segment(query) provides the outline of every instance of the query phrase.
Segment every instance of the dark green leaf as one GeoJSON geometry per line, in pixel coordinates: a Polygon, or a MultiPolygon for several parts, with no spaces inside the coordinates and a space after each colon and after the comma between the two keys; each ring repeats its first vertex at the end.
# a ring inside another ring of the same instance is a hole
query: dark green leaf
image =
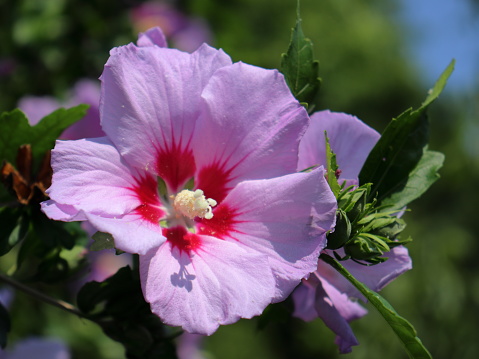
{"type": "Polygon", "coordinates": [[[17,109],[10,112],[5,112],[0,115],[0,163],[4,160],[15,164],[18,149],[21,145],[30,143],[31,128],[26,117],[20,110],[17,109]]]}
{"type": "Polygon", "coordinates": [[[357,280],[336,260],[330,256],[325,254],[321,254],[320,258],[329,264],[334,268],[350,282],[365,296],[384,318],[391,327],[402,342],[410,358],[417,359],[431,359],[432,357],[419,338],[414,328],[407,320],[400,316],[388,302],[377,293],[368,288],[362,283],[357,280]]]}
{"type": "Polygon", "coordinates": [[[85,116],[89,105],[80,105],[68,109],[60,108],[42,119],[39,123],[34,126],[30,126],[26,117],[19,109],[3,113],[0,117],[0,161],[4,160],[15,163],[18,148],[24,144],[31,144],[34,163],[34,166],[38,166],[45,153],[54,147],[55,141],[62,132],[68,127],[85,116]]]}
{"type": "MultiPolygon", "coordinates": [[[[426,100],[419,109],[406,111],[397,118],[392,120],[369,155],[359,175],[359,183],[373,183],[369,200],[376,197],[379,203],[396,193],[404,190],[413,171],[417,167],[426,151],[428,139],[428,120],[426,114],[427,107],[438,97],[445,85],[447,80],[453,69],[454,62],[451,62],[434,86],[426,100]]],[[[417,177],[425,171],[417,171],[413,182],[407,191],[409,198],[416,198],[421,194],[413,194],[414,186],[423,181],[417,177]]],[[[431,182],[427,178],[424,182],[431,182]]],[[[418,188],[423,189],[423,184],[418,188]]]]}
{"type": "Polygon", "coordinates": [[[444,156],[442,153],[426,150],[416,167],[409,175],[404,186],[401,191],[395,192],[381,202],[382,205],[391,206],[398,209],[403,207],[422,195],[439,177],[438,170],[442,167],[444,160],[444,156]]]}
{"type": "Polygon", "coordinates": [[[52,220],[47,217],[41,212],[35,212],[32,217],[32,221],[36,236],[38,236],[47,247],[63,247],[67,249],[72,249],[79,234],[77,228],[66,223],[52,220]]]}
{"type": "Polygon", "coordinates": [[[94,241],[90,247],[89,249],[92,251],[98,251],[106,249],[111,249],[115,247],[114,239],[113,238],[111,234],[102,232],[97,232],[91,237],[94,241]]]}
{"type": "Polygon", "coordinates": [[[338,209],[336,219],[336,224],[333,232],[328,233],[327,238],[327,249],[338,249],[344,246],[345,243],[350,239],[351,231],[351,224],[346,214],[342,209],[338,209]]]}
{"type": "Polygon", "coordinates": [[[29,225],[28,218],[22,208],[12,208],[6,207],[0,209],[0,256],[1,256],[7,253],[19,242],[24,239],[28,231],[29,225]]]}
{"type": "MultiPolygon", "coordinates": [[[[93,281],[85,284],[78,293],[77,300],[79,309],[86,314],[91,314],[97,306],[104,302],[108,303],[104,309],[107,312],[116,312],[116,308],[123,308],[123,312],[126,307],[130,308],[130,313],[133,313],[131,305],[136,301],[141,304],[145,300],[136,300],[141,297],[141,289],[139,281],[134,275],[130,267],[127,266],[120,269],[116,274],[102,282],[97,282],[93,281]],[[127,300],[129,305],[124,305],[127,300]]],[[[123,314],[128,315],[128,313],[123,314]]]]}
{"type": "MultiPolygon", "coordinates": [[[[80,310],[101,326],[105,333],[111,338],[123,344],[127,353],[127,357],[133,359],[174,358],[174,346],[172,342],[175,337],[168,333],[167,327],[163,325],[158,317],[151,313],[149,304],[145,302],[141,289],[138,273],[127,266],[122,268],[114,275],[102,282],[89,282],[82,287],[77,297],[77,303],[80,310]]],[[[177,334],[182,333],[176,330],[177,334]]]]}
{"type": "Polygon", "coordinates": [[[304,36],[301,26],[301,20],[299,14],[299,4],[298,7],[297,20],[295,26],[292,31],[292,35],[290,44],[287,53],[283,54],[281,64],[280,70],[284,75],[287,83],[291,91],[298,101],[310,104],[313,102],[320,87],[321,80],[318,76],[319,72],[319,62],[313,59],[313,49],[311,41],[304,36]]]}
{"type": "Polygon", "coordinates": [[[9,313],[8,312],[5,308],[1,302],[0,303],[0,347],[4,349],[7,343],[7,336],[10,330],[11,326],[9,313]]]}

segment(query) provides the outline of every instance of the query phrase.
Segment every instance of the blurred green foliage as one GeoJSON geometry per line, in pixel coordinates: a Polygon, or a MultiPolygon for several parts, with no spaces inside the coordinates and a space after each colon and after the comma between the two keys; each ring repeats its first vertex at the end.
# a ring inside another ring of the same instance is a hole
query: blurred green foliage
{"type": "MultiPolygon", "coordinates": [[[[477,139],[479,125],[477,105],[479,94],[475,93],[466,98],[441,97],[430,109],[432,139],[430,149],[444,152],[446,157],[441,179],[419,200],[413,203],[405,217],[408,224],[406,231],[415,240],[408,246],[415,268],[384,289],[382,295],[415,326],[422,340],[435,358],[476,359],[479,355],[477,333],[479,329],[479,248],[477,237],[479,222],[475,217],[478,211],[479,151],[477,139]]],[[[312,40],[323,83],[316,108],[352,113],[381,132],[391,119],[410,107],[418,107],[427,90],[405,48],[404,30],[395,20],[394,14],[399,4],[397,0],[337,1],[301,0],[302,25],[305,35],[312,40]]],[[[98,78],[111,48],[137,39],[129,20],[129,9],[143,1],[136,0],[0,0],[0,111],[12,111],[21,96],[28,94],[62,96],[79,79],[85,77],[98,78]]],[[[178,5],[184,12],[204,17],[214,31],[215,46],[221,47],[235,59],[269,68],[279,68],[281,59],[280,54],[286,51],[295,19],[296,0],[281,1],[265,0],[182,0],[178,5]]],[[[265,325],[258,318],[223,327],[205,341],[205,351],[210,358],[242,359],[248,357],[287,359],[339,358],[333,335],[319,319],[308,324],[289,316],[291,302],[272,305],[270,319],[265,325]]],[[[104,336],[98,326],[39,303],[19,292],[11,310],[12,322],[11,342],[28,335],[53,335],[63,338],[73,350],[73,358],[112,359],[122,358],[123,347],[104,336]]],[[[374,358],[398,359],[407,357],[401,345],[374,308],[367,304],[370,314],[351,324],[361,344],[345,357],[353,359],[374,358]]],[[[73,297],[68,287],[60,291],[43,284],[40,289],[71,301],[73,297]]],[[[14,264],[15,252],[0,261],[0,270],[7,273],[14,264]]]]}

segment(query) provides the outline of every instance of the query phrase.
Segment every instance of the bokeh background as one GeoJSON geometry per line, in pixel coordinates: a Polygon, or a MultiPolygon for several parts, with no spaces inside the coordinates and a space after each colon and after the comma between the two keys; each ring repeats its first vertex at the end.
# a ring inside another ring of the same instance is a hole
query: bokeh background
{"type": "MultiPolygon", "coordinates": [[[[453,57],[457,59],[456,68],[445,91],[430,109],[431,129],[431,149],[445,152],[446,158],[440,180],[419,200],[411,205],[405,217],[408,224],[407,234],[415,240],[408,246],[415,267],[381,292],[400,313],[412,322],[426,346],[436,358],[479,359],[479,219],[479,40],[479,2],[472,0],[341,0],[301,0],[301,13],[304,33],[313,41],[323,82],[316,108],[352,113],[381,132],[390,120],[411,106],[418,107],[435,80],[453,57]]],[[[202,40],[224,49],[233,59],[269,68],[278,68],[281,54],[286,50],[295,20],[296,1],[252,0],[193,0],[148,2],[133,0],[0,0],[0,111],[13,110],[24,95],[51,96],[66,102],[70,90],[77,81],[84,78],[97,79],[112,47],[135,41],[137,33],[153,25],[162,25],[172,45],[191,51],[202,40]]],[[[267,316],[220,328],[214,335],[203,340],[204,358],[232,359],[255,358],[301,359],[312,358],[383,358],[398,359],[407,357],[396,337],[379,315],[367,304],[370,314],[352,324],[360,343],[349,355],[339,356],[332,334],[320,320],[305,323],[287,316],[289,302],[269,309],[267,316]]],[[[60,338],[69,346],[73,358],[114,359],[123,358],[123,347],[104,336],[95,325],[45,306],[18,292],[11,308],[13,326],[10,338],[12,342],[33,334],[60,338]]]]}

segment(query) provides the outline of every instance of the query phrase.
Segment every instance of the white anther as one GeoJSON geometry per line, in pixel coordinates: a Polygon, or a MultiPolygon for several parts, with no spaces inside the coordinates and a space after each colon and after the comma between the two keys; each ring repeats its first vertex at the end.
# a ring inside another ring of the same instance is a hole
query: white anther
{"type": "Polygon", "coordinates": [[[206,199],[202,190],[198,189],[195,191],[183,190],[176,195],[173,204],[176,211],[185,216],[192,219],[196,217],[209,219],[213,218],[212,207],[216,206],[217,202],[212,198],[206,199]]]}

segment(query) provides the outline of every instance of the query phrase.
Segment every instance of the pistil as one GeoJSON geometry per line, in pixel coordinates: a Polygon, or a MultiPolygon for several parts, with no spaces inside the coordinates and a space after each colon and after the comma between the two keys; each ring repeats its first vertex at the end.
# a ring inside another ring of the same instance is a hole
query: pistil
{"type": "Polygon", "coordinates": [[[213,218],[212,207],[216,206],[217,202],[213,199],[209,198],[208,199],[204,196],[204,192],[200,189],[193,191],[187,190],[183,190],[174,197],[174,201],[173,205],[175,210],[180,214],[193,220],[196,217],[202,218],[209,219],[213,218]]]}

